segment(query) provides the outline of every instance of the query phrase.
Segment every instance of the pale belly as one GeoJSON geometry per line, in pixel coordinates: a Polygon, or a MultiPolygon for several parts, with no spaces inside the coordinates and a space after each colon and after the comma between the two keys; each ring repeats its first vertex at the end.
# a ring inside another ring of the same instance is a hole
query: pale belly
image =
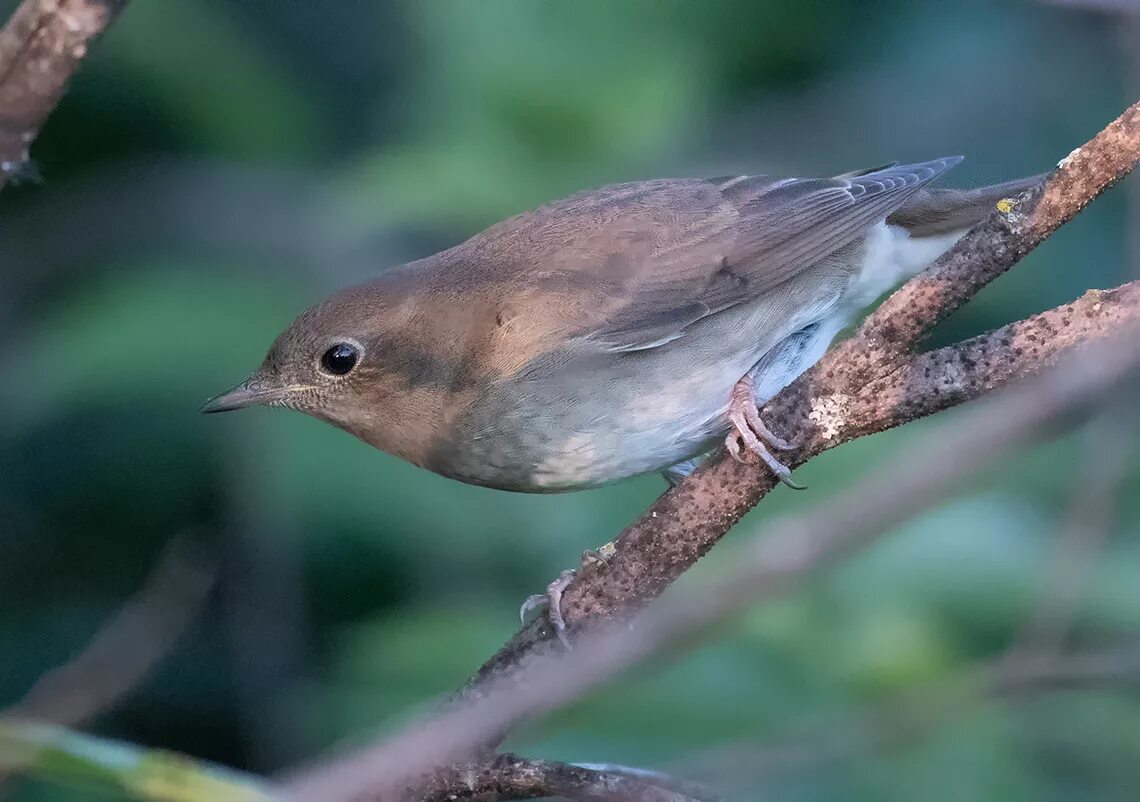
{"type": "Polygon", "coordinates": [[[843,323],[833,315],[791,332],[772,346],[754,346],[751,351],[721,347],[719,356],[712,347],[717,339],[697,340],[671,352],[599,356],[574,364],[562,374],[553,373],[506,386],[486,398],[479,411],[480,418],[469,421],[463,432],[479,432],[450,442],[440,462],[427,467],[467,482],[526,492],[554,492],[598,486],[643,473],[660,471],[707,452],[721,443],[728,432],[727,409],[733,386],[753,369],[758,401],[769,399],[820,358],[843,323]],[[704,345],[710,348],[708,354],[692,353],[704,345]]]}
{"type": "MultiPolygon", "coordinates": [[[[736,370],[704,370],[677,380],[672,386],[656,394],[647,393],[626,409],[622,421],[571,437],[564,445],[535,464],[531,477],[535,489],[548,491],[602,484],[624,477],[663,470],[707,452],[722,443],[729,430],[727,415],[729,398],[735,384],[749,371],[736,370]]],[[[758,404],[772,397],[821,358],[836,333],[844,326],[839,320],[823,321],[808,326],[777,344],[754,368],[755,392],[758,404]]]]}

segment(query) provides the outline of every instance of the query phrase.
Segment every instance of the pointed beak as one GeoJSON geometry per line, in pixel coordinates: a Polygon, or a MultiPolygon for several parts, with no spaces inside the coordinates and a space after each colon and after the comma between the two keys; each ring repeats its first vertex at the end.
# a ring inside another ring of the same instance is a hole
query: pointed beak
{"type": "Polygon", "coordinates": [[[297,388],[275,386],[255,375],[227,391],[208,400],[200,409],[200,413],[209,414],[230,411],[258,405],[267,405],[285,398],[297,388]]]}

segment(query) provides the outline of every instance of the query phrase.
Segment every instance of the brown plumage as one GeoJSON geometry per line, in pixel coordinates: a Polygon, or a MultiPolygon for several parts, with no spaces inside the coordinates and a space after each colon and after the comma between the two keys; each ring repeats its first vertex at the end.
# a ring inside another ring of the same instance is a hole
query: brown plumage
{"type": "Polygon", "coordinates": [[[787,478],[765,447],[782,444],[755,416],[755,401],[763,401],[819,358],[834,335],[882,292],[926,265],[1001,199],[1030,185],[1036,178],[975,190],[927,190],[925,185],[961,160],[956,157],[909,165],[893,165],[829,179],[782,179],[765,176],[663,180],[619,184],[573,195],[497,224],[454,248],[386,272],[367,283],[341,291],[302,314],[274,343],[260,369],[245,383],[208,403],[204,411],[221,411],[259,403],[291,407],[333,423],[380,449],[459,480],[513,490],[549,491],[591,486],[685,462],[726,439],[735,447],[739,440],[787,478]]]}

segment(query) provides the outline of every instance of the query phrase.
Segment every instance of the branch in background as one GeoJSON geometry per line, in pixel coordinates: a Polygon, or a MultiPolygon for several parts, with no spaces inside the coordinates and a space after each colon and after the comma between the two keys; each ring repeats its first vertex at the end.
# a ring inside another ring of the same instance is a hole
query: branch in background
{"type": "MultiPolygon", "coordinates": [[[[921,275],[904,285],[865,320],[853,337],[831,349],[823,359],[765,406],[762,417],[778,432],[796,433],[799,449],[781,456],[790,467],[798,467],[823,451],[863,435],[888,429],[966,400],[1033,373],[1055,360],[1062,349],[1136,315],[1135,285],[1106,294],[1109,311],[1094,293],[1072,304],[930,355],[911,357],[911,351],[934,325],[1015,263],[1136,165],[1140,157],[1140,102],[1129,108],[1091,141],[1065,158],[1042,186],[999,208],[921,275]],[[922,388],[927,369],[936,370],[947,387],[925,382],[926,396],[906,395],[922,388]],[[894,405],[881,404],[867,393],[870,386],[890,395],[894,405]]],[[[741,465],[720,454],[660,498],[617,538],[606,563],[584,566],[563,593],[562,612],[569,628],[619,618],[646,605],[694,564],[776,485],[775,478],[761,466],[741,465]]],[[[534,656],[553,648],[551,634],[541,618],[524,628],[487,661],[458,694],[459,701],[477,699],[496,676],[519,668],[534,656]]]]}
{"type": "Polygon", "coordinates": [[[14,175],[18,175],[28,161],[30,146],[65,92],[67,85],[93,42],[110,24],[125,5],[127,0],[24,0],[0,32],[0,189],[14,175]]]}
{"type": "Polygon", "coordinates": [[[1097,563],[1114,528],[1119,495],[1125,480],[1134,448],[1133,441],[1136,431],[1135,416],[1130,407],[1131,401],[1121,401],[1110,405],[1093,421],[1085,435],[1084,465],[1075,481],[1069,508],[1053,546],[1039,586],[1037,602],[1010,647],[1006,658],[1016,662],[1060,652],[1077,616],[1082,598],[1092,579],[1097,563]]]}
{"type": "Polygon", "coordinates": [[[615,624],[584,633],[571,653],[534,653],[521,670],[493,675],[469,703],[412,726],[388,741],[318,765],[278,789],[284,799],[329,801],[392,798],[415,779],[463,757],[522,721],[562,707],[649,656],[697,635],[748,605],[785,591],[810,573],[873,542],[878,535],[946,496],[953,484],[1065,418],[1133,390],[1140,367],[1140,331],[1135,322],[1069,356],[1037,378],[983,402],[956,423],[954,437],[934,431],[880,472],[805,514],[772,524],[737,561],[738,568],[715,586],[672,597],[638,615],[632,627],[615,624]]]}
{"type": "Polygon", "coordinates": [[[779,773],[817,771],[836,763],[859,760],[878,752],[907,745],[976,706],[991,701],[1014,701],[1057,688],[1098,690],[1115,686],[1140,687],[1140,642],[1130,642],[1081,653],[1003,658],[973,670],[951,682],[905,693],[894,699],[846,715],[829,717],[779,743],[739,744],[707,752],[675,766],[677,773],[714,778],[722,788],[743,787],[755,790],[759,781],[779,773]]]}
{"type": "Polygon", "coordinates": [[[20,702],[0,712],[0,718],[23,719],[72,727],[90,719],[111,706],[137,686],[173,646],[198,615],[209,596],[214,580],[214,570],[193,547],[188,537],[178,537],[169,543],[143,589],[98,631],[85,650],[64,665],[44,674],[20,702]]]}

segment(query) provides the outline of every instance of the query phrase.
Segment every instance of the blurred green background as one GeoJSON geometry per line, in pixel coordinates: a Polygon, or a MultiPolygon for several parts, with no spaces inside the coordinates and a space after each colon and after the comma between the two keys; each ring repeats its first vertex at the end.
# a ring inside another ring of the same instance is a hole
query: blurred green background
{"type": "MultiPolygon", "coordinates": [[[[260,0],[136,0],[97,48],[33,150],[42,179],[0,194],[0,707],[17,700],[43,672],[72,656],[144,580],[168,539],[187,532],[204,541],[222,564],[222,583],[205,616],[131,699],[91,724],[92,731],[270,773],[340,740],[394,727],[454,688],[515,630],[518,603],[634,518],[664,487],[656,475],[588,492],[538,498],[464,486],[407,466],[305,416],[272,409],[206,419],[195,413],[203,399],[245,377],[293,315],[334,288],[453,244],[500,218],[577,189],[626,179],[749,172],[831,174],[890,161],[967,154],[947,183],[967,186],[1043,171],[1114,118],[1137,92],[1120,25],[1112,16],[1032,2],[513,1],[295,2],[260,0]]],[[[509,745],[536,757],[668,767],[741,742],[776,747],[801,728],[955,675],[1004,649],[1030,608],[1084,453],[1078,431],[977,475],[964,493],[797,592],[724,627],[705,645],[616,682],[605,692],[515,736],[509,745]]],[[[1140,797],[1140,700],[1134,695],[1072,692],[979,707],[888,750],[780,769],[750,759],[727,784],[735,798],[799,800],[1134,800],[1140,797]]],[[[1126,278],[1126,192],[1118,188],[946,324],[942,340],[970,335],[1126,278]]],[[[809,492],[777,491],[683,582],[708,585],[772,516],[812,505],[892,459],[922,427],[954,437],[959,411],[836,450],[796,472],[809,492]]],[[[1072,640],[1094,644],[1140,628],[1140,468],[1133,459],[1111,543],[1101,560],[1072,640]]],[[[17,800],[84,800],[84,794],[28,782],[12,789],[17,800]]]]}

